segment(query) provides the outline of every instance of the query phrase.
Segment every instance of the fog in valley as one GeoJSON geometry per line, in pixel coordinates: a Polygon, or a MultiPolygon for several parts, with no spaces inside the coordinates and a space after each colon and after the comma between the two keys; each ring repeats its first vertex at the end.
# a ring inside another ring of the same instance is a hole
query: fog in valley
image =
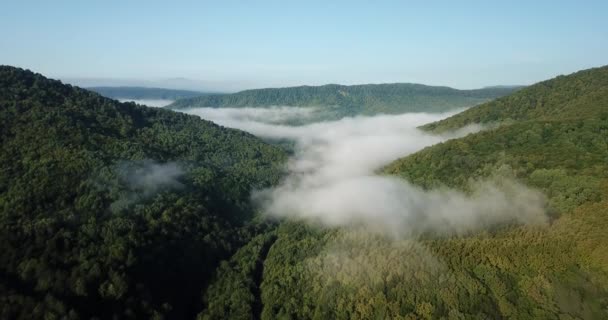
{"type": "Polygon", "coordinates": [[[472,192],[466,194],[460,191],[447,189],[425,190],[400,178],[383,175],[377,172],[384,166],[399,158],[415,152],[425,147],[481,130],[480,126],[469,126],[457,131],[439,135],[429,134],[416,128],[421,125],[448,117],[456,112],[436,114],[422,113],[410,113],[395,115],[360,116],[332,121],[323,121],[297,126],[285,124],[308,118],[314,118],[319,108],[274,107],[270,108],[195,108],[185,111],[225,126],[244,130],[265,139],[289,139],[295,142],[294,152],[287,164],[288,173],[283,182],[274,188],[254,191],[253,199],[268,216],[275,217],[291,217],[331,226],[364,225],[370,229],[394,235],[400,235],[424,232],[463,233],[503,223],[519,223],[542,224],[546,222],[544,197],[541,193],[507,179],[480,181],[471,186],[472,192]]]}

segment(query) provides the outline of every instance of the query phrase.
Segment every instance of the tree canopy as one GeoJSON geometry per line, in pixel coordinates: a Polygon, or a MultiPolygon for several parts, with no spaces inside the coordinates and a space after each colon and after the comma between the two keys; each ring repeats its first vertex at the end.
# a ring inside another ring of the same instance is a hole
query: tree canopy
{"type": "Polygon", "coordinates": [[[4,66],[0,70],[0,139],[2,143],[0,181],[0,292],[1,318],[77,318],[102,317],[152,318],[164,315],[181,318],[193,315],[203,307],[198,298],[221,260],[227,258],[265,226],[253,221],[253,209],[248,201],[251,189],[272,185],[279,179],[285,155],[280,149],[266,144],[244,132],[223,128],[194,116],[114,101],[88,91],[62,84],[26,70],[4,66]]]}
{"type": "MultiPolygon", "coordinates": [[[[474,123],[487,124],[486,130],[432,146],[387,165],[381,173],[404,178],[426,189],[449,187],[467,192],[478,179],[510,177],[546,194],[550,219],[548,226],[500,225],[493,229],[450,236],[431,233],[396,239],[355,227],[327,228],[296,221],[267,221],[258,216],[250,201],[251,190],[274,185],[281,179],[287,155],[280,149],[243,132],[222,127],[183,113],[118,102],[19,68],[1,66],[0,71],[0,277],[0,318],[13,319],[145,318],[260,319],[602,319],[608,317],[608,165],[608,67],[596,68],[548,80],[470,109],[445,120],[422,127],[432,133],[456,129],[474,123]]],[[[423,93],[447,104],[491,98],[490,92],[471,93],[412,85],[349,86],[332,86],[273,89],[204,98],[203,106],[246,106],[256,101],[261,105],[303,101],[302,106],[331,101],[347,106],[362,102],[367,110],[397,110],[385,99],[406,99],[400,92],[423,93]]]]}

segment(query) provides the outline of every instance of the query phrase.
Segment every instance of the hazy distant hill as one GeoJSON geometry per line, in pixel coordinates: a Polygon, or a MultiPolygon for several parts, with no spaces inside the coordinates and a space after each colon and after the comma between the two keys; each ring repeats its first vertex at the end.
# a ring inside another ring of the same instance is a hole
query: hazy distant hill
{"type": "Polygon", "coordinates": [[[393,84],[374,84],[346,86],[333,84],[321,86],[308,86],[247,90],[232,94],[213,94],[200,97],[181,99],[166,107],[176,109],[198,107],[257,107],[280,106],[318,107],[334,106],[340,109],[339,113],[346,115],[387,113],[391,114],[407,112],[437,112],[452,109],[472,106],[513,92],[518,88],[489,88],[473,90],[461,90],[445,87],[436,87],[417,84],[397,83],[393,84]]]}
{"type": "Polygon", "coordinates": [[[146,100],[152,99],[169,100],[175,100],[183,98],[188,98],[201,96],[206,94],[206,93],[195,91],[159,88],[139,87],[89,87],[87,89],[98,93],[106,97],[117,99],[123,99],[146,100]]]}

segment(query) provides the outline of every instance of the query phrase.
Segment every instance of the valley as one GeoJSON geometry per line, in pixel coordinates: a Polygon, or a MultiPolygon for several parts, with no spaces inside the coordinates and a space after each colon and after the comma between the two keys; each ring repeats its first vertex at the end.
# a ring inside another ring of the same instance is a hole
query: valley
{"type": "MultiPolygon", "coordinates": [[[[608,66],[586,70],[524,87],[489,102],[465,100],[476,105],[464,110],[461,96],[423,110],[411,104],[375,102],[353,113],[326,113],[332,97],[253,104],[207,107],[203,103],[177,111],[119,102],[20,68],[1,66],[0,71],[0,111],[2,144],[0,182],[0,301],[3,318],[167,318],[233,319],[318,318],[354,319],[387,318],[602,318],[608,305],[608,239],[604,231],[608,224],[608,66]],[[386,103],[389,109],[370,107],[386,103]]],[[[264,101],[277,98],[256,93],[264,101]]]]}

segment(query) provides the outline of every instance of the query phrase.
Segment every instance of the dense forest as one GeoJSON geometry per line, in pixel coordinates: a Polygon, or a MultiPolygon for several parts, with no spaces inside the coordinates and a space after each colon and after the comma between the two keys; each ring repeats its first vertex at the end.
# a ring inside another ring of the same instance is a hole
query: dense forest
{"type": "Polygon", "coordinates": [[[185,98],[189,98],[201,96],[206,93],[195,91],[158,88],[140,87],[90,87],[86,89],[96,92],[105,97],[117,99],[132,99],[136,100],[149,99],[174,100],[185,98]]]}
{"type": "Polygon", "coordinates": [[[262,305],[261,319],[603,319],[608,317],[608,207],[608,82],[608,67],[603,67],[545,81],[498,100],[477,106],[451,118],[426,126],[426,130],[453,129],[473,122],[492,123],[488,130],[433,146],[390,164],[382,171],[386,174],[401,176],[427,189],[449,186],[467,191],[479,178],[516,179],[543,191],[548,197],[550,224],[546,226],[503,226],[497,229],[457,236],[422,235],[417,238],[394,239],[355,228],[323,229],[298,223],[284,223],[264,239],[258,238],[235,255],[204,297],[210,307],[199,315],[203,319],[220,319],[224,313],[235,319],[249,319],[251,312],[262,305]],[[253,289],[246,285],[252,278],[252,264],[264,258],[261,289],[253,289]],[[264,241],[274,241],[268,251],[262,250],[264,241]],[[257,290],[261,290],[261,301],[254,300],[257,290]],[[246,308],[236,301],[252,301],[246,308]]]}
{"type": "Polygon", "coordinates": [[[179,109],[197,107],[258,107],[281,106],[308,107],[334,107],[333,112],[342,117],[360,114],[367,115],[382,113],[391,114],[407,112],[437,112],[460,108],[467,107],[498,97],[506,95],[520,88],[518,87],[495,87],[472,90],[459,90],[447,87],[438,87],[404,83],[376,84],[346,86],[333,84],[318,86],[307,86],[248,90],[232,94],[212,94],[199,97],[177,100],[166,108],[179,109]]]}
{"type": "MultiPolygon", "coordinates": [[[[548,197],[549,225],[501,225],[489,230],[453,235],[422,234],[414,237],[389,237],[357,227],[327,228],[295,221],[268,221],[259,216],[249,199],[251,190],[280,182],[287,155],[278,147],[269,145],[244,132],[224,128],[194,116],[117,101],[18,68],[0,67],[0,211],[0,319],[156,318],[183,319],[608,319],[608,166],[608,67],[592,69],[538,83],[423,128],[430,133],[460,128],[471,123],[487,124],[486,130],[431,146],[384,167],[381,173],[406,179],[425,189],[454,188],[467,192],[479,179],[513,179],[540,190],[548,197]]],[[[366,93],[370,86],[332,86],[258,90],[231,95],[195,98],[206,106],[280,105],[292,101],[320,104],[319,92],[333,96],[337,104],[348,96],[373,110],[396,110],[389,100],[414,106],[435,101],[437,107],[476,104],[507,93],[502,87],[473,92],[413,85],[379,85],[378,99],[366,93]],[[398,92],[425,92],[410,100],[398,92]]]]}
{"type": "Polygon", "coordinates": [[[194,116],[107,99],[95,93],[70,86],[21,69],[3,66],[0,70],[0,139],[2,143],[0,181],[0,319],[107,318],[157,318],[164,315],[174,318],[192,318],[202,307],[199,297],[220,261],[227,258],[267,226],[253,220],[253,210],[248,202],[251,188],[267,186],[279,180],[285,155],[281,150],[264,143],[247,133],[223,128],[194,116]]]}

